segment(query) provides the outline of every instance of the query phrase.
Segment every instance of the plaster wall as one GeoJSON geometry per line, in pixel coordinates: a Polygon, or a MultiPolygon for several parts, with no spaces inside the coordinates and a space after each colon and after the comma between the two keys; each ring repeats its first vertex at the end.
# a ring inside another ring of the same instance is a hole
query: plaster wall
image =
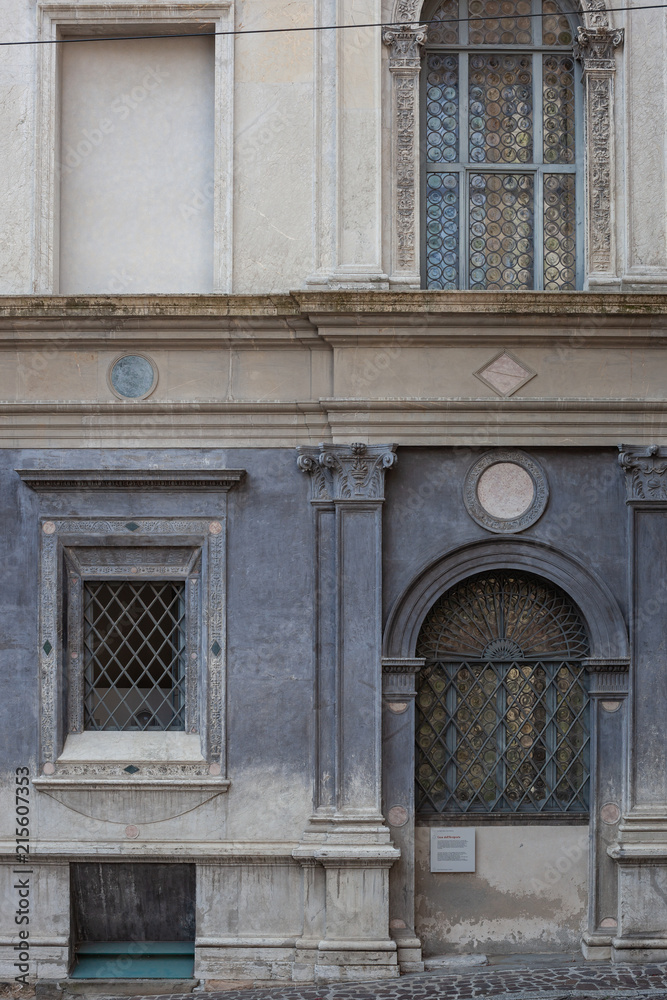
{"type": "Polygon", "coordinates": [[[588,898],[587,877],[588,828],[578,826],[497,826],[476,827],[476,872],[468,874],[430,873],[430,827],[416,827],[415,834],[416,873],[416,930],[423,943],[424,955],[486,953],[499,954],[577,951],[586,920],[588,898]]]}
{"type": "Polygon", "coordinates": [[[214,78],[214,46],[212,38],[135,39],[64,44],[61,51],[60,178],[60,289],[64,294],[94,292],[209,292],[213,290],[214,78]]]}

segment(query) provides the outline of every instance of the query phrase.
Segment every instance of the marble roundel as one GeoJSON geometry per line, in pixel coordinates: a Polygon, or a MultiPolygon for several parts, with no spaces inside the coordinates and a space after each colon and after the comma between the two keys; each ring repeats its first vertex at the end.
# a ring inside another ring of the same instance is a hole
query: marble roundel
{"type": "Polygon", "coordinates": [[[114,393],[121,398],[130,399],[142,399],[147,397],[154,389],[157,383],[157,369],[153,361],[144,355],[138,354],[127,354],[115,359],[109,370],[108,377],[109,383],[114,393]]]}
{"type": "Polygon", "coordinates": [[[495,533],[513,533],[521,531],[535,523],[542,514],[547,504],[549,492],[546,477],[540,465],[528,455],[518,450],[501,449],[484,454],[468,471],[464,485],[464,504],[469,515],[481,526],[495,533]]]}

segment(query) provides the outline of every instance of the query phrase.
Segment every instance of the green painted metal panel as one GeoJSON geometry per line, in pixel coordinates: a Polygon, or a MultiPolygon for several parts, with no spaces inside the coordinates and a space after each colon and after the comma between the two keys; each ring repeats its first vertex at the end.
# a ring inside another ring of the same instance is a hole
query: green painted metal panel
{"type": "Polygon", "coordinates": [[[70,974],[71,978],[86,979],[112,979],[159,978],[187,979],[192,977],[194,968],[194,942],[85,942],[78,947],[74,967],[70,974]]]}

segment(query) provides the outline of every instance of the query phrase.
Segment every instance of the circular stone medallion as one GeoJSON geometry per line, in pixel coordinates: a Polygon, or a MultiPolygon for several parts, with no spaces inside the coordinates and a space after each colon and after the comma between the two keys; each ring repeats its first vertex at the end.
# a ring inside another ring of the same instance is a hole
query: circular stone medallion
{"type": "Polygon", "coordinates": [[[520,451],[499,449],[482,456],[467,473],[464,485],[464,504],[469,515],[481,526],[495,533],[514,533],[525,529],[537,521],[545,509],[549,494],[547,481],[541,466],[528,455],[520,451]]]}
{"type": "Polygon", "coordinates": [[[153,361],[143,355],[129,354],[116,359],[109,370],[109,384],[116,395],[122,398],[131,399],[143,399],[153,391],[157,383],[157,369],[153,361]]]}

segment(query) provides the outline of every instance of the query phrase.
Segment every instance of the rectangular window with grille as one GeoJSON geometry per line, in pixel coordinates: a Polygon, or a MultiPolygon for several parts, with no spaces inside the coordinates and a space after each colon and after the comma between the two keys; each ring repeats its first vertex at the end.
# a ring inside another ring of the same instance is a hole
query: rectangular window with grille
{"type": "Polygon", "coordinates": [[[181,581],[102,582],[86,581],[83,592],[84,687],[84,729],[99,731],[157,730],[176,731],[185,729],[186,691],[186,636],[185,583],[181,581]]]}

